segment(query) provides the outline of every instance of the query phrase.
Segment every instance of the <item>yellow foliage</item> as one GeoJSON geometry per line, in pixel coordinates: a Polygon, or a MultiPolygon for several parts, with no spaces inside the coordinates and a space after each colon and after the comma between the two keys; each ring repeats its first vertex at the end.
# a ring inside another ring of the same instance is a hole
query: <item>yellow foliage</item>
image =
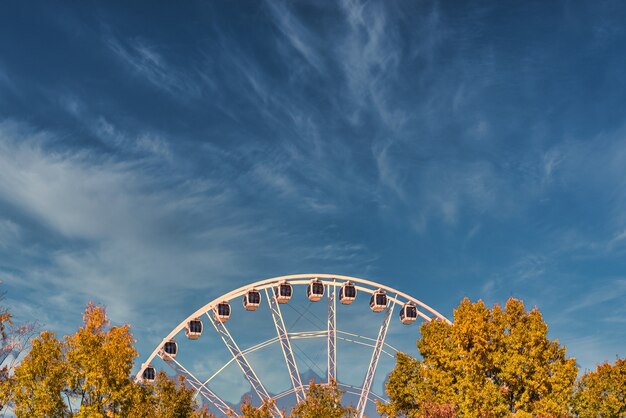
{"type": "Polygon", "coordinates": [[[106,329],[109,325],[106,315],[105,309],[90,303],[87,307],[83,316],[84,325],[75,334],[66,337],[68,373],[68,387],[80,400],[80,414],[98,414],[103,417],[107,411],[115,412],[121,409],[132,390],[129,377],[132,366],[137,353],[133,345],[134,341],[128,325],[106,329]]]}
{"type": "Polygon", "coordinates": [[[272,400],[268,401],[263,401],[261,405],[257,407],[252,406],[250,398],[246,398],[242,400],[241,408],[242,418],[272,418],[274,409],[275,401],[272,400]]]}
{"type": "Polygon", "coordinates": [[[296,405],[292,411],[290,416],[294,418],[347,418],[356,416],[355,410],[350,406],[344,406],[340,403],[344,392],[339,389],[336,382],[332,381],[327,384],[317,384],[311,380],[307,394],[306,399],[296,405]]]}
{"type": "Polygon", "coordinates": [[[547,338],[547,327],[539,311],[535,309],[528,312],[520,300],[510,298],[503,309],[497,305],[490,309],[481,301],[472,303],[466,297],[454,312],[454,323],[450,324],[436,319],[421,326],[422,337],[417,344],[423,360],[407,360],[405,355],[399,354],[396,368],[390,376],[386,389],[391,401],[388,405],[379,405],[378,411],[391,417],[402,416],[425,416],[434,405],[438,411],[445,405],[455,406],[457,416],[472,418],[517,416],[532,416],[559,417],[567,414],[577,370],[574,359],[566,359],[565,348],[547,338]]]}
{"type": "Polygon", "coordinates": [[[610,418],[623,418],[626,414],[626,359],[617,359],[614,365],[606,363],[597,366],[596,371],[586,373],[579,382],[575,399],[575,411],[580,418],[593,418],[597,417],[610,418]]]}
{"type": "Polygon", "coordinates": [[[44,332],[33,341],[31,350],[16,369],[11,381],[11,389],[15,415],[19,418],[24,417],[51,417],[62,416],[67,413],[67,408],[62,398],[61,391],[65,387],[66,373],[63,360],[62,343],[50,332],[44,332]]]}

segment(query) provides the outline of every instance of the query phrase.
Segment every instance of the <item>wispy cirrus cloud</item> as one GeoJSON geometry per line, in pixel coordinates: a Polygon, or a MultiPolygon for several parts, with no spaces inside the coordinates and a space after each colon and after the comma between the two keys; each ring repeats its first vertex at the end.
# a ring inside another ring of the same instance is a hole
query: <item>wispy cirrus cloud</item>
{"type": "MultiPolygon", "coordinates": [[[[58,311],[58,319],[73,315],[91,298],[107,305],[114,320],[129,321],[139,327],[146,326],[161,307],[180,309],[180,301],[195,290],[214,291],[225,290],[226,279],[238,281],[281,259],[282,271],[297,271],[296,265],[286,260],[313,265],[321,261],[328,266],[340,263],[364,266],[373,260],[365,247],[336,242],[344,247],[329,253],[328,240],[321,234],[299,236],[298,230],[280,226],[275,220],[241,204],[241,190],[235,189],[221,178],[189,179],[162,169],[171,162],[163,159],[142,159],[126,161],[86,151],[50,151],[52,134],[35,131],[22,125],[4,122],[0,127],[0,164],[5,168],[0,175],[0,202],[41,227],[54,237],[53,246],[41,246],[35,251],[46,263],[26,269],[19,265],[9,266],[3,273],[11,284],[29,290],[29,300],[36,309],[50,308],[58,311]]],[[[18,239],[22,225],[8,218],[2,222],[0,231],[5,238],[18,239]]],[[[162,333],[172,323],[158,327],[162,333]]]]}
{"type": "Polygon", "coordinates": [[[166,91],[176,98],[183,100],[196,99],[202,96],[203,92],[212,87],[210,81],[204,72],[192,71],[188,69],[184,71],[173,64],[154,46],[142,38],[124,39],[119,39],[111,35],[105,35],[104,42],[120,61],[131,69],[139,79],[144,79],[155,87],[166,91]]]}
{"type": "Polygon", "coordinates": [[[395,25],[389,21],[388,12],[382,4],[368,3],[362,3],[348,0],[341,3],[349,30],[339,42],[335,52],[338,62],[342,67],[344,76],[356,106],[355,118],[364,105],[371,106],[387,127],[393,130],[401,129],[405,123],[408,116],[405,110],[394,104],[393,96],[398,67],[402,59],[401,42],[395,25]]]}
{"type": "Polygon", "coordinates": [[[297,15],[291,12],[288,7],[288,3],[277,1],[268,1],[266,4],[272,15],[277,27],[284,36],[284,38],[292,48],[296,50],[303,59],[319,73],[325,73],[324,55],[320,52],[320,44],[318,35],[304,25],[297,15]]]}
{"type": "Polygon", "coordinates": [[[571,302],[565,309],[565,313],[571,313],[575,311],[585,309],[602,310],[602,305],[611,301],[623,299],[626,295],[626,279],[622,278],[618,278],[606,282],[598,286],[594,286],[588,289],[583,296],[571,302]]]}

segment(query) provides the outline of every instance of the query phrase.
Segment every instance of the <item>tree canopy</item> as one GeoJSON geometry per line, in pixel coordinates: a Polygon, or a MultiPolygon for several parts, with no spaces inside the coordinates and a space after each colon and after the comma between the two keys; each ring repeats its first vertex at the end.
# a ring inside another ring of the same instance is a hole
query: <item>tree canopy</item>
{"type": "Polygon", "coordinates": [[[187,387],[183,378],[174,381],[163,372],[158,373],[154,384],[143,385],[133,381],[130,374],[137,353],[133,345],[134,341],[128,325],[110,327],[105,308],[89,303],[83,316],[83,326],[75,333],[60,340],[53,333],[45,331],[32,341],[30,351],[16,368],[14,373],[6,379],[2,388],[2,396],[12,407],[16,417],[124,417],[133,418],[146,417],[185,418],[210,416],[207,411],[199,411],[194,399],[195,391],[187,387]]]}
{"type": "Polygon", "coordinates": [[[45,331],[33,341],[31,350],[17,368],[12,379],[11,389],[14,406],[14,412],[17,417],[58,417],[67,415],[68,408],[64,401],[62,393],[65,387],[68,373],[64,363],[62,343],[51,332],[45,331]]]}
{"type": "Polygon", "coordinates": [[[263,401],[259,407],[255,407],[251,405],[251,401],[249,397],[247,397],[242,400],[241,409],[241,418],[272,418],[274,409],[275,401],[263,401]]]}
{"type": "Polygon", "coordinates": [[[355,409],[351,406],[343,406],[341,402],[343,394],[343,390],[339,389],[336,381],[332,380],[327,384],[317,384],[311,380],[309,387],[306,393],[306,399],[296,405],[292,411],[290,416],[294,418],[346,418],[356,416],[355,409]]]}
{"type": "Polygon", "coordinates": [[[574,399],[574,410],[580,418],[594,418],[598,417],[609,418],[621,418],[626,416],[626,359],[617,359],[615,364],[604,363],[597,366],[596,370],[585,374],[578,383],[576,393],[574,399]]]}
{"type": "Polygon", "coordinates": [[[433,413],[455,414],[462,417],[480,417],[529,416],[560,417],[567,413],[577,372],[576,360],[567,358],[565,348],[547,337],[548,328],[537,308],[527,312],[520,300],[510,298],[503,309],[496,304],[491,310],[481,301],[474,303],[465,298],[455,311],[453,324],[438,320],[424,323],[421,328],[422,339],[417,343],[422,360],[413,359],[403,353],[398,355],[397,364],[386,385],[391,402],[378,405],[379,412],[392,417],[403,416],[429,416],[433,413]]]}
{"type": "MultiPolygon", "coordinates": [[[[13,373],[21,354],[28,348],[30,340],[33,337],[35,326],[29,323],[23,324],[16,324],[12,315],[8,308],[0,304],[0,411],[1,411],[10,400],[9,396],[10,394],[10,377],[13,373]]],[[[4,298],[4,293],[0,293],[0,303],[4,298]]]]}
{"type": "MultiPolygon", "coordinates": [[[[382,415],[392,417],[440,418],[535,417],[621,418],[626,416],[626,359],[617,359],[615,364],[603,363],[594,371],[584,374],[576,384],[577,367],[574,359],[567,358],[565,347],[547,337],[548,328],[537,308],[527,311],[521,301],[511,297],[502,309],[499,305],[489,308],[481,301],[473,303],[465,298],[455,311],[453,324],[435,319],[423,324],[417,346],[423,359],[417,359],[401,352],[397,353],[397,364],[385,383],[390,402],[377,404],[377,409],[382,415]]],[[[174,380],[161,371],[152,384],[136,383],[130,375],[134,359],[137,355],[129,325],[111,326],[103,307],[90,303],[85,309],[82,326],[73,334],[60,339],[52,332],[44,331],[30,342],[30,350],[17,365],[4,363],[0,369],[0,411],[8,405],[17,417],[116,417],[213,418],[207,408],[200,410],[195,400],[195,392],[181,376],[174,380]]],[[[321,385],[311,381],[304,400],[293,407],[289,416],[296,418],[346,418],[356,416],[355,408],[341,404],[343,392],[334,381],[321,385]]],[[[29,339],[25,328],[14,327],[9,311],[0,306],[0,335],[4,349],[0,361],[17,355],[29,339]]],[[[253,407],[248,399],[244,399],[240,408],[242,418],[271,418],[275,410],[274,400],[253,407]]]]}

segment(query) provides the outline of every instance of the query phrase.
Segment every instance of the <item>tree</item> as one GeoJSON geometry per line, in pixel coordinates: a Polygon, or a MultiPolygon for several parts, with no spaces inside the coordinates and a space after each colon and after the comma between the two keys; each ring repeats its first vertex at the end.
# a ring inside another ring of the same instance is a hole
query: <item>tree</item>
{"type": "Polygon", "coordinates": [[[155,411],[154,416],[166,418],[180,418],[193,417],[197,409],[194,400],[195,391],[185,386],[185,378],[179,375],[176,381],[170,378],[162,370],[157,374],[154,385],[155,411]]]}
{"type": "Polygon", "coordinates": [[[67,374],[63,357],[62,342],[57,339],[53,333],[45,331],[38,338],[33,341],[31,350],[15,370],[15,374],[11,379],[10,389],[12,397],[14,414],[18,417],[58,417],[67,416],[68,410],[61,394],[66,382],[67,374]]]}
{"type": "MultiPolygon", "coordinates": [[[[171,379],[163,372],[159,373],[153,385],[136,384],[130,377],[133,360],[137,356],[129,326],[110,327],[104,308],[90,303],[86,308],[83,317],[83,325],[75,334],[65,337],[63,341],[58,340],[52,332],[44,332],[32,342],[31,350],[15,370],[14,375],[1,381],[0,396],[4,403],[11,403],[17,417],[61,417],[65,416],[88,417],[114,417],[140,418],[156,416],[168,418],[211,418],[212,414],[205,410],[199,411],[194,399],[194,390],[187,387],[184,378],[179,377],[178,381],[171,379]]],[[[4,324],[11,316],[0,317],[4,324]]]]}
{"type": "Polygon", "coordinates": [[[68,370],[68,387],[70,391],[78,400],[80,407],[77,415],[85,417],[115,415],[133,395],[133,383],[129,377],[137,353],[133,345],[134,341],[127,324],[120,327],[109,327],[105,309],[90,302],[83,316],[84,325],[75,334],[66,337],[66,358],[68,370]]]}
{"type": "Polygon", "coordinates": [[[526,311],[522,302],[513,298],[508,299],[504,310],[497,305],[490,309],[481,301],[472,304],[466,297],[455,311],[453,325],[436,319],[421,326],[422,339],[417,344],[423,360],[413,359],[406,355],[398,355],[397,364],[385,386],[391,402],[387,405],[378,405],[378,411],[391,417],[418,416],[504,417],[513,414],[524,416],[561,417],[567,414],[577,370],[574,359],[565,358],[565,348],[547,338],[547,327],[538,309],[526,311]]]}
{"type": "Polygon", "coordinates": [[[251,401],[250,397],[245,397],[242,401],[241,408],[242,418],[272,418],[274,410],[275,400],[265,401],[265,399],[259,407],[255,407],[251,405],[251,401]]]}
{"type": "MultiPolygon", "coordinates": [[[[0,412],[4,409],[6,405],[10,403],[9,395],[10,393],[10,378],[22,354],[26,349],[35,333],[35,328],[34,324],[14,324],[13,317],[7,307],[0,305],[0,412]]],[[[0,292],[0,303],[4,298],[4,294],[0,292]]]]}
{"type": "Polygon", "coordinates": [[[421,404],[421,396],[427,388],[421,372],[420,362],[416,359],[399,351],[396,355],[396,366],[392,371],[388,378],[385,389],[392,402],[388,403],[381,403],[377,404],[377,410],[380,414],[392,417],[408,416],[419,409],[421,404]]]}
{"type": "Polygon", "coordinates": [[[576,392],[574,398],[574,409],[578,417],[583,418],[593,418],[597,417],[610,418],[620,418],[626,416],[626,359],[617,359],[613,366],[607,362],[597,366],[596,371],[585,373],[578,383],[576,392]]]}
{"type": "Polygon", "coordinates": [[[336,381],[332,380],[327,384],[316,384],[312,379],[306,395],[306,399],[296,405],[291,413],[291,417],[298,418],[344,418],[356,416],[356,410],[351,406],[342,406],[341,401],[344,392],[338,388],[336,381]]]}

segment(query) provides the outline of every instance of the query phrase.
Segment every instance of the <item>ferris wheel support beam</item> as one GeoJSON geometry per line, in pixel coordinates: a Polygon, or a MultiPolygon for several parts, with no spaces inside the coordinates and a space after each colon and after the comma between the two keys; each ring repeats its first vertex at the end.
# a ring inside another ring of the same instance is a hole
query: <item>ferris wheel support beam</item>
{"type": "Polygon", "coordinates": [[[336,325],[336,285],[328,285],[328,336],[327,340],[328,354],[328,366],[327,379],[329,383],[337,380],[336,375],[336,356],[337,352],[336,345],[337,334],[336,325]]]}
{"type": "Polygon", "coordinates": [[[372,383],[374,378],[377,366],[387,333],[390,321],[395,305],[394,301],[390,300],[385,312],[384,316],[374,348],[368,369],[365,376],[357,408],[357,418],[363,418],[372,383]]]}
{"type": "MultiPolygon", "coordinates": [[[[237,344],[228,330],[222,322],[214,319],[210,312],[206,312],[206,315],[220,336],[229,351],[238,364],[247,379],[256,393],[262,400],[268,402],[272,400],[270,396],[237,344]]],[[[275,415],[280,417],[281,415],[280,411],[275,405],[274,410],[275,415]]],[[[215,308],[212,313],[216,313],[215,308]]]]}
{"type": "Polygon", "coordinates": [[[306,397],[291,344],[288,332],[285,326],[280,307],[275,294],[266,288],[265,291],[276,330],[283,354],[288,370],[296,398],[298,403],[302,402],[306,397]]]}
{"type": "Polygon", "coordinates": [[[192,387],[208,401],[226,416],[238,417],[234,410],[230,407],[217,395],[213,392],[204,384],[199,381],[196,377],[177,361],[168,356],[164,359],[166,364],[172,368],[177,374],[185,377],[187,383],[192,387]]]}

